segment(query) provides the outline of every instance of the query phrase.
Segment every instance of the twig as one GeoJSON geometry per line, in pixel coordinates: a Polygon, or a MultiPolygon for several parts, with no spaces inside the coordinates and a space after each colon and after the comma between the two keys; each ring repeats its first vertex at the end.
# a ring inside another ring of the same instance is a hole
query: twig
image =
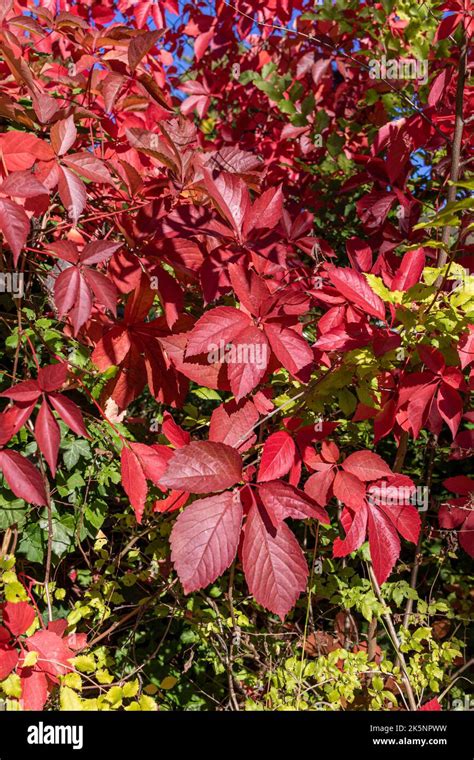
{"type": "MultiPolygon", "coordinates": [[[[415,556],[410,579],[410,588],[416,589],[418,577],[419,569],[421,565],[421,547],[423,539],[424,527],[426,520],[427,512],[425,511],[422,518],[418,539],[415,552],[415,556]]],[[[431,438],[426,482],[429,494],[431,488],[433,467],[436,443],[435,438],[431,438]]],[[[413,605],[413,599],[408,597],[402,625],[407,628],[413,605]]]]}
{"type": "Polygon", "coordinates": [[[416,711],[417,707],[407,668],[406,662],[403,654],[400,649],[400,644],[392,619],[391,615],[383,599],[380,588],[373,569],[371,562],[367,562],[368,570],[373,589],[379,603],[383,605],[387,611],[381,615],[386,625],[387,631],[398,657],[402,674],[402,679],[406,689],[408,702],[411,711],[416,711]]]}
{"type": "Polygon", "coordinates": [[[451,681],[446,688],[438,697],[438,701],[441,701],[455,684],[462,674],[464,672],[474,665],[474,657],[473,657],[457,670],[453,677],[451,681]]]}
{"type": "Polygon", "coordinates": [[[47,550],[44,583],[48,614],[48,619],[51,623],[53,619],[50,591],[49,587],[51,570],[53,530],[51,496],[47,475],[42,456],[39,452],[38,460],[41,473],[45,488],[47,504],[47,521],[48,527],[47,550]]]}

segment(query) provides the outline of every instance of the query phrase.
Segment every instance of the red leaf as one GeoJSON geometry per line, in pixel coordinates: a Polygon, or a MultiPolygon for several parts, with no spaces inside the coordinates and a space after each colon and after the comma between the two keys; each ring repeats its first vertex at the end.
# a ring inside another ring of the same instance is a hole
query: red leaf
{"type": "Polygon", "coordinates": [[[382,438],[389,434],[393,428],[395,423],[396,409],[397,404],[395,399],[391,399],[384,404],[374,420],[374,443],[376,443],[382,438]]]}
{"type": "Polygon", "coordinates": [[[242,453],[252,446],[256,439],[253,429],[254,425],[258,422],[259,414],[253,402],[251,401],[246,401],[238,405],[234,402],[230,402],[221,405],[214,410],[211,416],[209,431],[209,440],[222,442],[234,447],[242,453]]]}
{"type": "Polygon", "coordinates": [[[153,512],[170,513],[182,508],[185,505],[189,498],[189,493],[180,491],[170,491],[168,495],[163,499],[154,501],[153,512]]]}
{"type": "Polygon", "coordinates": [[[306,589],[308,570],[307,564],[298,542],[286,523],[282,522],[277,530],[269,531],[257,507],[253,505],[247,517],[242,552],[242,563],[248,587],[257,602],[277,615],[283,620],[298,598],[306,589]]]}
{"type": "Polygon", "coordinates": [[[429,370],[435,374],[443,374],[445,370],[445,363],[443,355],[439,350],[431,346],[422,344],[417,347],[417,350],[420,358],[429,370]]]}
{"type": "Polygon", "coordinates": [[[113,326],[110,330],[106,332],[101,340],[99,340],[91,356],[92,360],[97,367],[103,372],[111,366],[121,364],[129,352],[132,346],[130,336],[127,329],[119,324],[113,326]]]}
{"type": "Polygon", "coordinates": [[[158,273],[158,294],[163,307],[168,326],[172,328],[175,323],[178,319],[184,308],[184,294],[182,289],[177,280],[173,277],[164,269],[156,267],[153,271],[158,273]]]}
{"type": "Polygon", "coordinates": [[[457,13],[453,13],[443,18],[436,32],[434,42],[437,42],[446,38],[453,33],[456,28],[462,20],[462,15],[457,13]]]}
{"type": "Polygon", "coordinates": [[[257,480],[261,482],[266,481],[271,481],[281,477],[288,473],[294,461],[296,450],[294,442],[291,436],[286,431],[279,431],[269,436],[264,445],[258,473],[257,480]]]}
{"type": "Polygon", "coordinates": [[[68,240],[61,240],[47,245],[48,252],[57,257],[72,264],[77,264],[79,261],[79,253],[76,245],[68,240]]]}
{"type": "Polygon", "coordinates": [[[69,428],[78,435],[88,438],[90,437],[85,427],[79,407],[74,402],[60,394],[52,392],[47,396],[51,404],[69,428]]]}
{"type": "Polygon", "coordinates": [[[408,421],[414,438],[417,438],[422,427],[425,423],[433,397],[437,388],[437,382],[420,387],[416,390],[414,389],[407,408],[408,421]]]}
{"type": "Polygon", "coordinates": [[[341,350],[346,351],[367,345],[373,340],[374,334],[373,330],[370,325],[364,323],[360,324],[348,324],[345,328],[337,327],[322,335],[315,343],[315,347],[322,351],[330,351],[341,350]]]}
{"type": "Polygon", "coordinates": [[[467,495],[474,491],[474,480],[464,475],[460,475],[445,479],[443,482],[443,486],[447,489],[451,491],[456,494],[463,495],[467,495]]]}
{"type": "Polygon", "coordinates": [[[234,307],[221,306],[207,312],[198,320],[189,334],[186,350],[186,356],[191,356],[203,353],[208,354],[211,350],[215,350],[222,346],[223,348],[235,338],[246,328],[251,324],[248,316],[234,307]]]}
{"type": "Polygon", "coordinates": [[[138,286],[133,290],[132,294],[128,297],[124,314],[124,320],[125,324],[129,325],[144,321],[148,315],[153,303],[155,296],[155,291],[151,289],[149,279],[145,273],[142,273],[138,286]]]}
{"type": "Polygon", "coordinates": [[[82,276],[78,268],[73,265],[64,270],[57,278],[55,284],[55,301],[60,318],[69,312],[73,307],[76,302],[79,288],[79,282],[82,276]]]}
{"type": "Polygon", "coordinates": [[[380,504],[380,509],[386,514],[401,536],[412,543],[416,544],[418,539],[419,534],[421,527],[421,519],[418,509],[412,505],[391,505],[380,504]]]}
{"type": "Polygon", "coordinates": [[[396,198],[395,192],[373,191],[360,198],[356,203],[356,207],[358,215],[368,230],[373,230],[382,226],[396,198]]]}
{"type": "Polygon", "coordinates": [[[60,429],[45,400],[43,400],[35,422],[35,436],[39,447],[49,466],[54,477],[56,473],[56,466],[60,442],[60,429]]]}
{"type": "Polygon", "coordinates": [[[310,370],[313,363],[313,353],[311,349],[304,339],[296,332],[279,324],[268,322],[264,324],[264,329],[270,343],[273,352],[282,365],[290,374],[304,382],[308,379],[310,370]]]}
{"type": "Polygon", "coordinates": [[[175,452],[164,475],[160,481],[163,486],[177,490],[182,490],[200,494],[223,490],[231,487],[241,480],[242,468],[241,457],[235,449],[225,444],[211,441],[201,441],[190,443],[175,452]]]}
{"type": "Polygon", "coordinates": [[[458,392],[445,382],[441,382],[437,398],[437,405],[439,413],[448,426],[454,439],[460,424],[462,416],[463,408],[462,400],[458,392]]]}
{"type": "Polygon", "coordinates": [[[146,55],[153,49],[158,39],[163,35],[163,30],[155,30],[153,31],[147,31],[138,33],[130,40],[128,50],[128,60],[131,71],[134,72],[136,68],[145,55],[146,55]]]}
{"type": "Polygon", "coordinates": [[[74,335],[77,335],[82,325],[86,322],[90,315],[92,308],[92,295],[86,281],[77,267],[71,266],[60,274],[56,280],[54,294],[60,318],[68,313],[74,328],[74,335]]]}
{"type": "Polygon", "coordinates": [[[125,80],[122,75],[114,72],[109,72],[102,83],[102,92],[104,99],[104,103],[106,112],[109,113],[112,111],[114,104],[122,85],[125,80]]]}
{"type": "Polygon", "coordinates": [[[71,666],[68,661],[74,657],[74,653],[67,645],[66,641],[52,631],[48,630],[39,630],[26,639],[25,645],[29,651],[36,651],[39,655],[37,662],[36,667],[46,673],[53,676],[63,675],[71,671],[71,666]]]}
{"type": "Polygon", "coordinates": [[[5,198],[0,198],[0,228],[13,254],[14,265],[16,266],[21,252],[25,246],[30,227],[30,223],[28,217],[22,207],[10,200],[5,198]]]}
{"type": "Polygon", "coordinates": [[[388,518],[383,512],[376,507],[372,507],[369,511],[368,518],[368,529],[370,552],[375,575],[379,584],[382,584],[387,578],[400,554],[400,541],[397,532],[388,518]]]}
{"type": "Polygon", "coordinates": [[[369,244],[357,237],[353,237],[346,241],[346,245],[347,255],[354,270],[365,272],[369,272],[372,267],[372,250],[369,244]]]}
{"type": "Polygon", "coordinates": [[[47,393],[59,390],[64,384],[67,378],[68,372],[68,365],[64,362],[48,365],[39,369],[38,374],[38,385],[41,390],[47,393]]]}
{"type": "Polygon", "coordinates": [[[333,547],[333,557],[344,557],[351,553],[360,547],[365,540],[368,517],[368,506],[365,502],[354,514],[347,509],[343,510],[341,520],[344,524],[346,535],[344,539],[336,538],[333,547]]]}
{"type": "Polygon", "coordinates": [[[466,553],[472,558],[474,558],[474,511],[468,512],[468,513],[468,514],[459,533],[459,543],[466,553]]]}
{"type": "Polygon", "coordinates": [[[304,493],[295,487],[282,481],[276,480],[261,484],[257,487],[259,495],[270,517],[274,517],[278,523],[289,517],[295,519],[306,519],[310,518],[319,520],[324,524],[330,524],[329,518],[325,510],[320,507],[316,502],[304,493]]]}
{"type": "Polygon", "coordinates": [[[118,291],[115,285],[103,274],[91,269],[83,269],[83,275],[87,284],[92,291],[96,299],[112,312],[114,316],[116,315],[118,291]]]}
{"type": "Polygon", "coordinates": [[[36,614],[34,609],[29,603],[22,601],[14,603],[8,602],[4,605],[2,613],[4,623],[15,637],[25,633],[33,623],[36,617],[36,614]]]}
{"type": "Polygon", "coordinates": [[[122,484],[134,510],[137,522],[141,523],[145,505],[148,490],[145,476],[139,459],[133,450],[124,445],[121,454],[121,472],[122,484]]]}
{"type": "Polygon", "coordinates": [[[108,240],[98,241],[94,240],[86,245],[79,256],[81,263],[89,265],[88,266],[106,261],[118,250],[122,247],[122,243],[116,243],[108,240]]]}
{"type": "Polygon", "coordinates": [[[329,278],[338,291],[350,302],[360,307],[364,312],[373,316],[385,322],[385,305],[378,295],[373,291],[365,277],[360,273],[348,268],[331,268],[328,273],[329,278]]]}
{"type": "Polygon", "coordinates": [[[237,403],[256,387],[265,374],[269,359],[270,353],[268,342],[263,332],[253,325],[249,325],[234,339],[232,347],[229,351],[231,358],[237,360],[228,362],[227,371],[231,389],[237,403]]]}
{"type": "Polygon", "coordinates": [[[205,171],[204,176],[205,186],[221,215],[227,220],[234,231],[238,239],[241,240],[241,233],[243,221],[250,204],[250,199],[248,190],[244,181],[236,175],[229,172],[223,171],[218,174],[216,178],[212,178],[209,172],[205,171]]]}
{"type": "Polygon", "coordinates": [[[197,36],[194,43],[194,51],[196,62],[200,60],[206,51],[214,35],[214,27],[209,30],[197,36]]]}
{"type": "Polygon", "coordinates": [[[46,703],[48,696],[48,683],[47,676],[39,670],[35,670],[32,668],[21,668],[21,678],[22,696],[20,703],[24,710],[28,710],[41,711],[46,703]]]}
{"type": "Polygon", "coordinates": [[[0,188],[1,192],[14,197],[34,198],[41,195],[48,194],[48,190],[34,175],[31,171],[25,171],[21,172],[13,172],[5,179],[0,188]]]}
{"type": "Polygon", "coordinates": [[[418,283],[425,264],[426,259],[423,248],[419,248],[409,251],[405,254],[395,276],[392,281],[391,286],[391,290],[405,291],[418,283]]]}
{"type": "Polygon", "coordinates": [[[84,184],[75,174],[65,167],[59,167],[59,172],[58,189],[61,200],[71,219],[76,224],[87,202],[87,196],[84,184]]]}
{"type": "Polygon", "coordinates": [[[189,432],[184,430],[179,425],[178,426],[169,412],[165,412],[163,417],[162,432],[170,442],[173,445],[177,448],[180,448],[188,444],[189,444],[191,437],[189,432]]]}
{"type": "Polygon", "coordinates": [[[335,477],[335,471],[333,467],[328,465],[325,469],[315,473],[309,477],[304,486],[305,492],[321,506],[325,507],[329,500],[329,493],[335,477]]]}
{"type": "Polygon", "coordinates": [[[54,152],[48,144],[31,133],[27,133],[18,131],[10,131],[0,136],[0,145],[6,167],[9,171],[23,170],[30,169],[36,160],[47,161],[54,159],[54,152]]]}
{"type": "Polygon", "coordinates": [[[347,506],[357,510],[365,502],[366,488],[364,484],[359,478],[349,472],[339,471],[336,474],[333,485],[333,490],[334,496],[347,506]]]}
{"type": "Polygon", "coordinates": [[[4,645],[0,643],[0,681],[6,679],[16,666],[18,659],[18,654],[17,650],[4,645]]]}
{"type": "Polygon", "coordinates": [[[276,188],[270,188],[257,198],[250,210],[246,214],[243,227],[243,234],[246,238],[252,230],[268,229],[272,229],[277,225],[281,218],[283,209],[283,197],[281,185],[276,188]]]}
{"type": "Polygon", "coordinates": [[[138,458],[146,478],[158,486],[162,476],[166,470],[167,466],[173,455],[173,451],[168,447],[161,444],[149,446],[139,443],[130,443],[130,447],[138,458]]]}
{"type": "Polygon", "coordinates": [[[58,156],[60,156],[67,152],[73,145],[77,137],[77,130],[75,126],[73,117],[71,114],[68,118],[55,122],[51,128],[51,132],[50,133],[52,146],[58,156]]]}
{"type": "Polygon", "coordinates": [[[470,364],[474,362],[474,325],[468,325],[469,331],[463,335],[459,341],[457,348],[462,369],[464,369],[470,364]]]}
{"type": "Polygon", "coordinates": [[[186,594],[205,587],[217,579],[231,564],[237,552],[242,520],[242,507],[238,492],[228,492],[195,501],[179,515],[173,528],[170,540],[172,552],[171,557],[186,594]]]}
{"type": "MultiPolygon", "coordinates": [[[[113,180],[111,175],[103,162],[91,153],[87,151],[80,153],[72,154],[62,159],[65,164],[82,176],[94,182],[113,184],[113,180]]],[[[64,173],[69,170],[63,168],[64,173]]],[[[84,188],[82,181],[78,180],[81,184],[84,188]]]]}
{"type": "Polygon", "coordinates": [[[347,472],[355,476],[362,481],[369,481],[376,480],[385,476],[391,476],[393,474],[388,464],[378,455],[366,450],[362,450],[349,455],[342,464],[343,469],[347,472]]]}
{"type": "Polygon", "coordinates": [[[442,98],[444,93],[446,90],[451,77],[450,71],[446,68],[439,73],[432,82],[428,96],[427,102],[430,107],[435,107],[442,98]]]}
{"type": "Polygon", "coordinates": [[[42,506],[47,506],[47,498],[42,478],[39,472],[28,460],[15,451],[4,450],[0,452],[0,468],[12,492],[19,498],[23,499],[27,502],[42,506]]]}
{"type": "Polygon", "coordinates": [[[38,399],[41,394],[38,382],[35,380],[29,380],[18,383],[0,394],[1,397],[9,398],[21,404],[24,404],[34,402],[38,399]]]}
{"type": "Polygon", "coordinates": [[[434,698],[429,701],[425,703],[420,707],[419,706],[418,711],[442,711],[442,708],[437,698],[434,698]]]}

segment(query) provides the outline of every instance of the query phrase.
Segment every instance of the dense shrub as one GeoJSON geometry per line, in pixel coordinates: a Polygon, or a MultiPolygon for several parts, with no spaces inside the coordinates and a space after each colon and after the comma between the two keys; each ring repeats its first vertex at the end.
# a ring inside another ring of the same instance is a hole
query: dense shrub
{"type": "Polygon", "coordinates": [[[474,348],[472,259],[472,92],[468,79],[473,18],[469,0],[385,0],[381,2],[282,0],[191,2],[62,2],[20,0],[1,3],[0,188],[2,358],[0,433],[0,590],[0,695],[9,709],[160,710],[283,710],[450,709],[467,701],[474,522],[472,481],[465,470],[473,448],[473,417],[468,404],[474,348]]]}

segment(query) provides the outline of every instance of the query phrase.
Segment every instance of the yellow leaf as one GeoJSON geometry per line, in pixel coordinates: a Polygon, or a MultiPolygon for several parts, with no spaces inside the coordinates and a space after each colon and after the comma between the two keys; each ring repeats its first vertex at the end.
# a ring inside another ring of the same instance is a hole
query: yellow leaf
{"type": "Polygon", "coordinates": [[[139,685],[138,679],[133,680],[135,681],[125,683],[122,688],[123,694],[124,697],[129,698],[134,697],[138,693],[139,685]]]}
{"type": "Polygon", "coordinates": [[[31,651],[26,654],[26,655],[24,659],[23,666],[26,667],[31,667],[35,665],[38,659],[39,653],[36,651],[31,651]]]}
{"type": "Polygon", "coordinates": [[[172,676],[168,676],[163,679],[160,684],[160,688],[165,689],[165,690],[172,689],[176,684],[178,680],[176,677],[172,676]]]}
{"type": "Polygon", "coordinates": [[[70,688],[66,686],[61,686],[60,691],[60,709],[63,711],[73,711],[82,710],[82,702],[80,698],[75,691],[70,688]]]}

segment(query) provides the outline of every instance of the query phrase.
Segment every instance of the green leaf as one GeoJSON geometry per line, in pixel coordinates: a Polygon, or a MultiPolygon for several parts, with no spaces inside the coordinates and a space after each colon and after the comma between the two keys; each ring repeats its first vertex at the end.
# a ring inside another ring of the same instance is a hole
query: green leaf
{"type": "Polygon", "coordinates": [[[65,467],[70,470],[79,462],[79,458],[82,457],[87,460],[91,459],[92,455],[89,442],[86,440],[78,438],[66,442],[62,445],[63,455],[63,459],[65,467]]]}
{"type": "Polygon", "coordinates": [[[269,62],[265,64],[264,64],[261,71],[261,75],[263,79],[267,79],[270,74],[274,73],[277,69],[277,65],[273,62],[269,62]]]}
{"type": "Polygon", "coordinates": [[[331,133],[328,138],[326,142],[327,148],[331,156],[337,157],[341,150],[344,144],[344,138],[336,133],[331,133]]]}
{"type": "Polygon", "coordinates": [[[108,509],[107,503],[103,500],[95,497],[92,502],[85,507],[84,514],[85,519],[96,531],[100,529],[106,517],[108,509]]]}
{"type": "Polygon", "coordinates": [[[289,100],[281,99],[278,103],[278,107],[281,112],[288,114],[292,114],[296,112],[296,109],[293,103],[289,100]]]}
{"type": "Polygon", "coordinates": [[[248,70],[241,72],[239,78],[239,82],[244,85],[246,85],[253,81],[256,77],[257,79],[259,75],[257,72],[251,70],[248,70]]]}
{"type": "Polygon", "coordinates": [[[263,80],[259,80],[254,82],[255,86],[266,94],[267,94],[270,99],[274,101],[279,101],[282,96],[282,92],[280,91],[272,84],[263,80]]]}
{"type": "MultiPolygon", "coordinates": [[[[69,512],[60,514],[53,503],[52,510],[52,551],[54,555],[59,558],[63,556],[74,544],[75,520],[74,515],[69,512]]],[[[46,544],[48,531],[48,521],[47,512],[45,508],[39,521],[39,525],[43,530],[45,534],[43,538],[44,545],[46,544]]]]}
{"type": "Polygon", "coordinates": [[[355,411],[357,404],[357,398],[347,389],[342,389],[338,394],[338,402],[341,409],[343,413],[347,416],[351,415],[355,411]]]}
{"type": "Polygon", "coordinates": [[[84,480],[79,472],[75,472],[67,479],[67,485],[70,491],[80,488],[86,485],[84,480]]]}
{"type": "Polygon", "coordinates": [[[9,499],[1,493],[0,495],[0,530],[4,530],[12,525],[16,524],[20,528],[25,524],[29,509],[23,500],[19,499],[9,499]]]}
{"type": "Polygon", "coordinates": [[[215,390],[207,388],[202,387],[193,390],[192,393],[201,399],[206,400],[211,400],[222,401],[221,396],[215,390]]]}
{"type": "Polygon", "coordinates": [[[44,558],[44,552],[45,548],[44,535],[38,523],[33,523],[25,527],[21,536],[17,549],[17,553],[26,557],[29,561],[33,562],[42,563],[44,558]]]}

